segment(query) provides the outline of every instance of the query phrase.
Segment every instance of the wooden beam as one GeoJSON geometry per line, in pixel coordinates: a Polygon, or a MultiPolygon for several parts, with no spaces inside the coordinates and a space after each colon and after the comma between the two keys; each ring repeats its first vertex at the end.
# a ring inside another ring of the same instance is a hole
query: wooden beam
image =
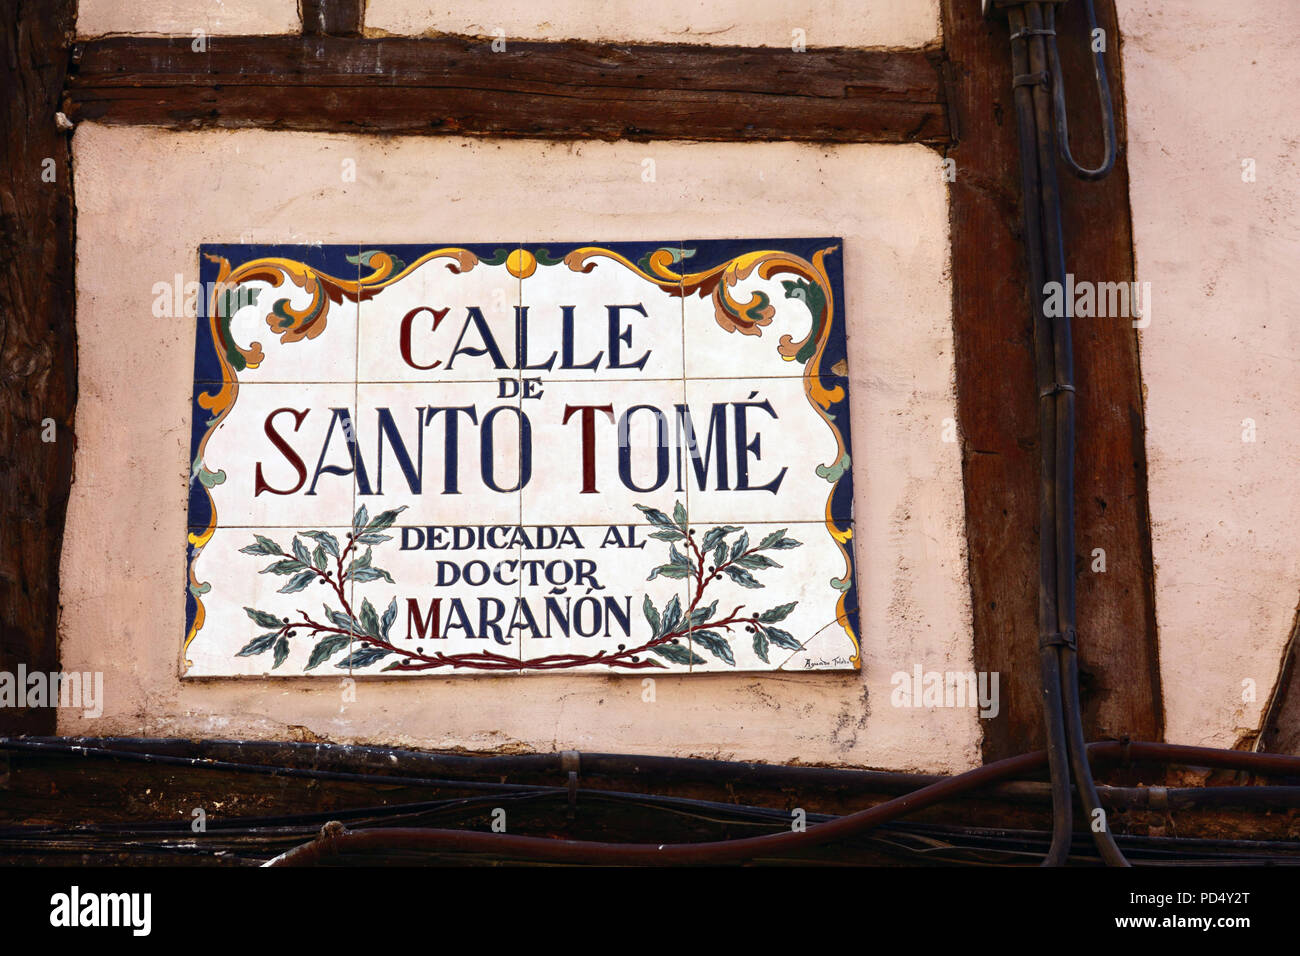
{"type": "Polygon", "coordinates": [[[490,41],[464,37],[352,39],[268,36],[208,38],[205,52],[195,52],[192,38],[110,37],[75,46],[64,111],[76,121],[154,125],[176,128],[259,126],[265,128],[367,133],[469,134],[514,137],[736,141],[777,140],[946,144],[949,137],[938,48],[897,51],[828,49],[803,52],[685,45],[615,46],[579,42],[510,44],[494,53],[490,41]]]}
{"type": "MultiPolygon", "coordinates": [[[[564,774],[539,770],[416,770],[408,752],[383,756],[327,742],[306,752],[258,742],[259,754],[238,755],[239,743],[77,740],[66,743],[223,762],[185,766],[123,760],[91,751],[77,753],[0,749],[11,768],[0,811],[0,865],[115,863],[189,865],[261,861],[312,838],[324,820],[360,810],[375,824],[387,814],[404,813],[406,825],[488,830],[492,823],[492,805],[458,798],[483,795],[475,786],[488,781],[543,788],[564,784],[564,774]],[[222,794],[221,825],[196,833],[190,828],[193,807],[210,807],[212,793],[222,794]],[[252,765],[354,775],[353,779],[275,775],[257,771],[252,765]],[[432,776],[446,781],[435,788],[420,782],[432,776]],[[67,828],[63,833],[35,832],[35,827],[67,828]],[[415,802],[425,805],[417,820],[410,817],[415,802]]],[[[561,838],[663,843],[720,840],[788,829],[789,810],[797,806],[811,814],[845,815],[899,796],[899,787],[810,780],[795,784],[648,769],[644,773],[581,773],[576,815],[569,816],[565,791],[515,805],[510,811],[510,832],[561,838]],[[783,818],[737,822],[723,814],[693,815],[653,804],[601,798],[602,790],[775,808],[783,818]]],[[[796,859],[825,863],[916,864],[924,856],[890,849],[899,826],[951,826],[1036,831],[1043,847],[1051,816],[1046,783],[1018,782],[995,785],[908,815],[889,834],[876,831],[801,852],[796,859]]],[[[1187,792],[1175,789],[1161,795],[1163,802],[1137,799],[1149,789],[1104,790],[1102,796],[1117,836],[1167,836],[1173,820],[1179,836],[1221,840],[1294,841],[1294,818],[1272,806],[1186,806],[1187,792]]],[[[906,788],[918,788],[936,778],[917,774],[906,788]]],[[[448,861],[485,863],[489,856],[477,854],[448,861]]],[[[1148,779],[1159,779],[1160,770],[1144,764],[1148,779]]],[[[1300,852],[1273,847],[1272,854],[1300,852]]],[[[1075,825],[1087,828],[1081,812],[1075,825]]]]}
{"type": "MultiPolygon", "coordinates": [[[[76,7],[72,0],[0,4],[0,65],[5,93],[0,99],[0,671],[16,675],[20,667],[43,672],[57,670],[58,572],[74,453],[73,416],[76,392],[76,346],[74,326],[73,209],[68,134],[55,124],[76,7]]],[[[55,726],[55,708],[0,707],[0,733],[52,733],[55,726]]]]}
{"type": "Polygon", "coordinates": [[[944,0],[943,26],[952,84],[951,110],[960,136],[946,156],[955,162],[955,180],[949,185],[957,412],[962,441],[968,564],[972,596],[975,668],[1000,674],[1001,707],[996,717],[981,721],[985,761],[1043,746],[1037,673],[1037,607],[1038,421],[1033,393],[1034,371],[1024,254],[1020,242],[1020,182],[1006,24],[983,19],[976,4],[944,0]]]}
{"type": "MultiPolygon", "coordinates": [[[[1154,568],[1149,519],[1144,411],[1137,332],[1128,318],[1093,318],[1074,320],[1078,426],[1076,489],[1077,598],[1079,607],[1080,675],[1089,738],[1122,737],[1155,741],[1164,739],[1164,717],[1154,598],[1154,568]],[[1092,572],[1095,548],[1105,550],[1106,573],[1092,572]]],[[[1100,183],[1085,183],[1064,173],[1063,223],[1067,242],[1067,271],[1088,281],[1133,283],[1135,266],[1127,164],[1121,40],[1114,0],[1097,0],[1098,21],[1108,41],[1106,56],[1121,152],[1113,173],[1100,183]]],[[[1103,152],[1088,26],[1082,4],[1073,3],[1060,10],[1058,29],[1074,153],[1090,166],[1100,162],[1103,152]]]]}
{"type": "MultiPolygon", "coordinates": [[[[1043,746],[1037,643],[1038,428],[1025,257],[1021,234],[1021,190],[1006,22],[982,18],[977,3],[943,0],[944,29],[959,140],[946,154],[956,162],[956,181],[950,186],[955,346],[977,669],[1001,673],[1002,712],[984,726],[983,754],[986,762],[1043,746]]],[[[1137,739],[1162,740],[1163,716],[1156,640],[1142,401],[1136,335],[1127,319],[1078,319],[1073,332],[1079,421],[1076,470],[1077,572],[1081,685],[1089,739],[1128,735],[1137,739]],[[1105,550],[1106,573],[1091,571],[1096,548],[1105,550]]],[[[1122,147],[1115,171],[1101,183],[1083,183],[1061,172],[1068,270],[1082,280],[1128,282],[1133,278],[1132,239],[1123,125],[1123,90],[1114,0],[1098,0],[1098,14],[1109,39],[1107,58],[1122,147]]],[[[1100,156],[1100,130],[1080,4],[1066,5],[1058,27],[1075,154],[1092,163],[1100,156]]]]}
{"type": "Polygon", "coordinates": [[[299,0],[300,15],[304,35],[315,36],[355,37],[361,35],[364,15],[364,0],[299,0]]]}
{"type": "Polygon", "coordinates": [[[1298,610],[1282,655],[1278,673],[1263,711],[1259,729],[1242,737],[1236,744],[1235,749],[1275,753],[1300,754],[1300,681],[1296,680],[1297,658],[1300,654],[1300,610],[1298,610]]]}

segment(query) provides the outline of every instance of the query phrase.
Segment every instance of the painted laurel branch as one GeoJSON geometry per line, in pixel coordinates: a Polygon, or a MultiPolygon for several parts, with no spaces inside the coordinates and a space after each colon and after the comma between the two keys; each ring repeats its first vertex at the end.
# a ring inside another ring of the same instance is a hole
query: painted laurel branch
{"type": "Polygon", "coordinates": [[[560,654],[522,660],[490,652],[427,654],[392,644],[391,630],[399,611],[395,596],[381,615],[366,597],[356,614],[344,585],[394,580],[388,572],[373,565],[373,548],[393,539],[386,533],[404,508],[386,511],[371,519],[364,504],[357,512],[346,544],[324,530],[304,531],[294,537],[288,551],[271,538],[255,533],[253,543],[239,550],[242,554],[276,559],[259,573],[288,577],[278,593],[298,594],[314,583],[328,586],[339,607],[323,604],[323,621],[298,608],[296,619],[245,606],[249,619],[268,630],[246,643],[236,656],[247,657],[272,652],[274,670],[288,659],[291,641],[301,636],[315,642],[305,669],[310,671],[347,649],[334,666],[351,670],[363,669],[395,655],[383,671],[418,671],[446,667],[504,671],[561,669],[594,664],[634,669],[667,667],[648,653],[675,664],[695,665],[707,662],[692,649],[697,646],[733,667],[737,663],[729,639],[735,627],[751,633],[754,653],[766,664],[772,644],[795,652],[802,645],[792,634],[774,625],[786,619],[799,602],[783,603],[760,613],[745,614],[743,605],[719,617],[717,600],[703,604],[709,586],[724,577],[746,589],[764,588],[754,573],[783,566],[765,553],[796,548],[802,544],[778,529],[754,544],[742,527],[727,525],[710,528],[697,545],[694,530],[687,527],[685,508],[678,502],[671,517],[654,508],[636,505],[654,531],[650,537],[669,543],[668,561],[652,570],[647,580],[661,577],[694,581],[693,596],[684,609],[680,595],[674,595],[661,610],[645,594],[642,609],[652,633],[651,639],[637,647],[598,652],[592,655],[560,654]],[[685,542],[686,551],[678,551],[677,543],[685,542]]]}
{"type": "Polygon", "coordinates": [[[304,591],[315,582],[330,587],[342,610],[324,605],[325,624],[314,619],[304,610],[298,609],[301,620],[296,621],[249,607],[243,609],[256,624],[272,629],[248,642],[236,655],[245,657],[273,651],[273,669],[279,667],[289,656],[290,643],[300,633],[316,642],[306,668],[310,671],[355,642],[359,645],[334,665],[344,669],[365,667],[397,651],[388,641],[398,611],[394,596],[381,618],[368,598],[364,599],[359,614],[354,613],[344,585],[382,580],[394,584],[390,573],[372,564],[373,546],[389,541],[393,536],[381,533],[391,527],[404,507],[384,512],[372,519],[363,504],[354,517],[352,531],[343,547],[334,535],[320,530],[300,532],[303,537],[316,542],[313,550],[296,535],[288,552],[270,538],[257,534],[254,543],[239,550],[244,554],[278,558],[260,572],[290,577],[277,593],[290,594],[304,591]],[[357,556],[358,545],[365,545],[365,552],[357,556]]]}
{"type": "Polygon", "coordinates": [[[763,612],[745,617],[743,604],[724,617],[717,617],[718,600],[702,604],[709,585],[725,576],[741,587],[752,589],[764,588],[753,573],[783,566],[763,552],[793,549],[802,543],[786,535],[786,529],[775,530],[753,545],[746,530],[738,526],[726,525],[710,528],[697,543],[695,530],[688,528],[685,509],[680,502],[675,505],[672,517],[657,509],[635,505],[657,530],[649,536],[669,543],[669,562],[653,569],[647,580],[660,576],[669,578],[695,580],[694,595],[684,611],[676,593],[660,611],[646,594],[642,610],[656,638],[644,647],[669,661],[680,664],[703,664],[707,661],[693,650],[697,645],[733,667],[736,662],[729,638],[734,625],[752,634],[753,652],[765,663],[769,663],[770,644],[797,652],[802,644],[788,632],[775,626],[792,612],[799,602],[784,603],[763,612]],[[688,638],[690,647],[679,644],[682,637],[688,638]],[[684,543],[686,551],[678,551],[677,542],[684,543]],[[729,544],[727,538],[740,532],[729,544]]]}

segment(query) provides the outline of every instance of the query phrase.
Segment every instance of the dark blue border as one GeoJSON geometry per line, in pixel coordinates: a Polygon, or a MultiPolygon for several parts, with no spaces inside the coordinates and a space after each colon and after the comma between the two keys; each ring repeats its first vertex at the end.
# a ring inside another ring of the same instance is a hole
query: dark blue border
{"type": "Polygon", "coordinates": [[[223,372],[216,351],[208,319],[209,301],[208,291],[216,281],[219,271],[218,264],[207,259],[208,254],[226,257],[234,269],[254,259],[273,257],[292,259],[306,264],[317,270],[339,278],[356,278],[360,273],[359,266],[348,261],[348,257],[358,255],[358,247],[354,244],[313,245],[253,244],[247,245],[221,243],[217,244],[201,244],[199,248],[199,277],[202,289],[196,332],[194,382],[219,382],[223,380],[223,372]]]}
{"type": "MultiPolygon", "coordinates": [[[[824,257],[823,264],[830,282],[833,307],[832,323],[819,369],[819,382],[828,390],[838,386],[843,389],[843,398],[829,407],[828,413],[836,422],[842,436],[845,450],[850,457],[850,466],[832,487],[830,498],[831,514],[839,530],[853,530],[855,526],[853,504],[853,452],[850,406],[850,383],[848,377],[832,373],[832,368],[842,360],[848,367],[847,344],[848,311],[846,307],[842,265],[844,239],[837,237],[810,237],[806,238],[767,238],[684,240],[683,245],[685,260],[681,267],[688,272],[705,271],[741,255],[764,249],[768,249],[795,254],[811,262],[815,252],[834,246],[835,250],[824,257]]],[[[846,593],[847,618],[861,653],[861,631],[859,626],[856,537],[853,533],[847,542],[850,570],[850,586],[846,593]]]]}

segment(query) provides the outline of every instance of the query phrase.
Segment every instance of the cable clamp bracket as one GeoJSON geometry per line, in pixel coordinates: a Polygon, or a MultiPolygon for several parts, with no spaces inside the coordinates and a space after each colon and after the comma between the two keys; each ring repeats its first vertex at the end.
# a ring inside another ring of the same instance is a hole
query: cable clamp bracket
{"type": "Polygon", "coordinates": [[[1013,87],[1030,86],[1041,86],[1046,89],[1050,89],[1050,75],[1046,70],[1032,73],[1019,74],[1014,77],[1013,83],[1013,87]]]}
{"type": "Polygon", "coordinates": [[[1067,647],[1072,651],[1077,650],[1077,631],[1072,627],[1063,632],[1056,632],[1040,635],[1039,644],[1040,649],[1055,646],[1062,646],[1067,647]]]}
{"type": "Polygon", "coordinates": [[[1045,28],[1025,28],[1011,34],[1009,39],[1013,42],[1024,37],[1035,36],[1057,36],[1055,29],[1045,28]]]}

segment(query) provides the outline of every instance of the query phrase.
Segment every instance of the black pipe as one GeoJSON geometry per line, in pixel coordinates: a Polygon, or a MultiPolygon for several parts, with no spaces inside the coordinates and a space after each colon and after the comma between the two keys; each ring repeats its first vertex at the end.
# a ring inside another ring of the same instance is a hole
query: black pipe
{"type": "MultiPolygon", "coordinates": [[[[1041,675],[1049,751],[1064,737],[1067,760],[1050,765],[1055,791],[1069,795],[1068,763],[1078,781],[1077,789],[1099,852],[1108,865],[1128,865],[1111,835],[1088,762],[1078,683],[1074,497],[1076,407],[1071,332],[1072,303],[1066,301],[1062,316],[1046,317],[1044,304],[1049,282],[1064,289],[1067,274],[1056,151],[1059,147],[1069,156],[1068,143],[1057,142],[1069,132],[1063,122],[1064,93],[1056,46],[1054,11],[1035,1],[1008,7],[1013,77],[1022,173],[1024,232],[1034,336],[1036,379],[1040,408],[1040,555],[1039,608],[1041,675]]],[[[1056,837],[1046,864],[1062,863],[1068,850],[1068,835],[1055,827],[1056,837]]],[[[1070,156],[1068,162],[1075,173],[1096,180],[1108,172],[1113,159],[1094,170],[1083,170],[1070,156]]],[[[1097,60],[1099,95],[1107,95],[1103,63],[1097,60]]],[[[1114,148],[1114,134],[1108,125],[1106,135],[1108,157],[1114,148]]],[[[1114,118],[1103,105],[1103,120],[1110,124],[1114,118]]],[[[1096,23],[1090,0],[1086,0],[1090,22],[1096,23]]],[[[1071,815],[1057,812],[1057,824],[1071,815]]]]}
{"type": "MultiPolygon", "coordinates": [[[[1094,168],[1086,168],[1076,161],[1070,149],[1063,74],[1060,66],[1055,29],[1055,6],[1048,3],[1045,11],[1049,62],[1053,78],[1053,92],[1057,139],[1061,157],[1075,177],[1090,181],[1102,180],[1112,171],[1117,157],[1117,139],[1113,105],[1111,99],[1103,50],[1094,47],[1093,72],[1098,94],[1102,124],[1104,154],[1102,164],[1094,168]]],[[[1099,31],[1093,0],[1084,0],[1090,39],[1099,31]]]]}
{"type": "MultiPolygon", "coordinates": [[[[1035,198],[1040,192],[1032,96],[1028,85],[1018,79],[1013,87],[1021,163],[1025,249],[1030,286],[1036,381],[1039,392],[1040,479],[1039,618],[1040,632],[1054,627],[1057,616],[1056,591],[1042,584],[1055,578],[1056,559],[1055,534],[1056,528],[1054,482],[1052,463],[1056,434],[1056,408],[1047,398],[1053,379],[1050,325],[1044,313],[1041,297],[1032,293],[1046,282],[1040,238],[1042,234],[1041,209],[1035,198]]],[[[1066,863],[1073,830],[1067,741],[1060,685],[1060,658],[1054,647],[1041,644],[1039,651],[1044,727],[1053,797],[1053,839],[1043,865],[1056,866],[1066,863]]],[[[1008,12],[1013,73],[1018,78],[1029,74],[1028,49],[1024,38],[1025,18],[1023,10],[1013,7],[1008,12]]]]}
{"type": "MultiPolygon", "coordinates": [[[[400,828],[346,831],[341,824],[326,825],[317,839],[270,860],[269,866],[312,865],[342,852],[372,850],[411,850],[440,853],[479,852],[538,862],[614,865],[723,864],[779,858],[798,851],[857,836],[888,822],[1002,780],[1035,770],[1046,764],[1046,754],[1040,751],[997,761],[866,809],[821,823],[800,832],[791,831],[739,839],[680,844],[625,844],[591,841],[563,840],[478,831],[400,828]]],[[[1300,758],[1142,742],[1107,742],[1088,744],[1087,751],[1103,757],[1148,759],[1295,773],[1300,766],[1300,758]]]]}
{"type": "MultiPolygon", "coordinates": [[[[359,745],[210,740],[195,741],[166,738],[88,738],[20,737],[0,739],[0,749],[37,751],[107,757],[136,755],[148,762],[212,769],[260,769],[270,773],[349,773],[351,778],[402,783],[414,776],[460,778],[438,781],[448,786],[476,778],[498,780],[518,774],[555,774],[565,780],[560,753],[492,756],[447,754],[359,745]],[[287,767],[284,760],[292,755],[293,759],[312,762],[313,767],[287,767]],[[372,767],[377,773],[367,774],[338,768],[372,767]]],[[[582,752],[579,756],[581,777],[645,778],[659,782],[736,782],[755,787],[785,788],[800,787],[839,789],[857,793],[906,793],[947,778],[942,775],[806,766],[790,766],[696,758],[582,752]]]]}
{"type": "MultiPolygon", "coordinates": [[[[1075,562],[1074,480],[1076,398],[1074,382],[1071,323],[1073,307],[1066,296],[1062,315],[1052,318],[1054,381],[1051,395],[1056,407],[1055,484],[1057,621],[1054,633],[1063,637],[1055,646],[1061,661],[1061,676],[1070,756],[1078,790],[1100,855],[1111,866],[1128,866],[1112,836],[1087,762],[1078,685],[1075,562]]],[[[1064,289],[1066,281],[1065,245],[1052,118],[1053,103],[1046,83],[1032,86],[1040,180],[1047,280],[1064,289]]],[[[1027,4],[1030,70],[1050,76],[1047,27],[1040,4],[1027,4]]],[[[1039,287],[1038,296],[1046,296],[1046,287],[1039,287]]]]}
{"type": "MultiPolygon", "coordinates": [[[[506,794],[567,791],[567,774],[561,773],[561,754],[493,756],[446,754],[349,744],[128,738],[0,737],[0,750],[125,760],[167,766],[353,782],[394,787],[436,787],[506,794]],[[552,773],[563,782],[555,785],[508,783],[503,779],[509,775],[552,773]],[[248,757],[283,759],[290,754],[318,765],[307,767],[240,761],[248,757]],[[337,769],[339,767],[383,767],[384,773],[337,769]]],[[[946,775],[765,764],[710,759],[581,752],[578,756],[583,778],[647,778],[657,782],[729,784],[776,789],[820,789],[852,794],[905,794],[950,778],[946,775]]],[[[1165,744],[1110,742],[1089,743],[1088,749],[1104,759],[1248,771],[1263,776],[1300,779],[1300,757],[1165,744]]],[[[1100,787],[1106,805],[1157,809],[1219,804],[1274,807],[1300,807],[1300,786],[1277,786],[1177,788],[1143,787],[1100,787]]],[[[1025,781],[990,786],[985,792],[999,799],[1034,802],[1050,795],[1050,784],[1025,781]]]]}

